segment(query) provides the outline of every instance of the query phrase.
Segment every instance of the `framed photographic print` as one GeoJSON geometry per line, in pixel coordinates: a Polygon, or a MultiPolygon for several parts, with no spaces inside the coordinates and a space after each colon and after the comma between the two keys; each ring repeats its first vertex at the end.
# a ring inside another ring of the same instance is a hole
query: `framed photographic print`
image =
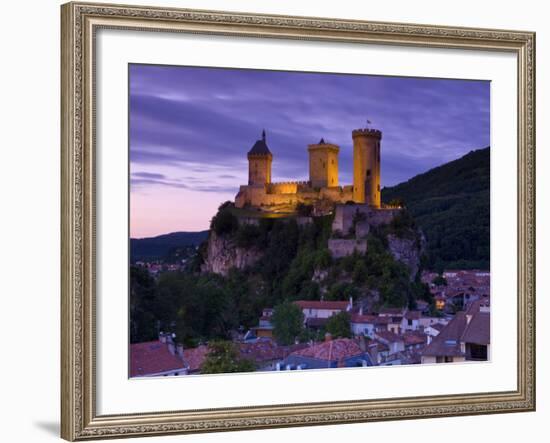
{"type": "Polygon", "coordinates": [[[82,3],[62,5],[62,437],[69,440],[343,423],[535,410],[535,102],[535,35],[527,32],[82,3]]]}

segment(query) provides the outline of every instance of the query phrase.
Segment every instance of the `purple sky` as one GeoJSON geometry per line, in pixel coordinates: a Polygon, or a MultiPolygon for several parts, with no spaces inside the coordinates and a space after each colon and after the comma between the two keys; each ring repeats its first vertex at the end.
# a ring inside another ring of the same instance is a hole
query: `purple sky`
{"type": "Polygon", "coordinates": [[[448,80],[357,75],[138,65],[130,65],[130,161],[131,183],[131,237],[143,237],[176,231],[205,230],[219,203],[234,197],[240,184],[247,182],[247,152],[266,128],[267,143],[273,154],[273,181],[306,180],[308,175],[307,145],[322,139],[340,145],[339,184],[352,184],[352,130],[365,126],[367,118],[373,126],[383,131],[382,148],[382,186],[391,186],[438,165],[459,157],[472,150],[488,146],[490,141],[490,83],[485,81],[448,80]]]}

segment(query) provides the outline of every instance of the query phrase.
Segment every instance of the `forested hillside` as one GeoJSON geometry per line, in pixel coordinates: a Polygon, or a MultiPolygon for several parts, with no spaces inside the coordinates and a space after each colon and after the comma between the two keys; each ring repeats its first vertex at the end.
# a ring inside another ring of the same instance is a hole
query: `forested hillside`
{"type": "Polygon", "coordinates": [[[382,189],[382,200],[387,203],[393,200],[402,200],[405,205],[427,238],[427,267],[438,269],[447,268],[477,268],[488,269],[490,256],[490,149],[486,148],[470,152],[461,158],[430,170],[394,187],[382,189]]]}

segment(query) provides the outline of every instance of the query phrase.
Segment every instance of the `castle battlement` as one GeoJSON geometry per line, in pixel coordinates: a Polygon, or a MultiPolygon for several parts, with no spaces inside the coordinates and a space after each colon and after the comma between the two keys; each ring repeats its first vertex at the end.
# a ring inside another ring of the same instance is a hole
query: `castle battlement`
{"type": "Polygon", "coordinates": [[[310,186],[310,182],[308,181],[288,181],[284,182],[273,182],[268,185],[303,185],[310,186]]]}
{"type": "Polygon", "coordinates": [[[352,131],[352,138],[363,136],[373,137],[379,139],[379,141],[382,137],[382,133],[380,130],[368,128],[359,128],[361,129],[356,129],[352,131]]]}

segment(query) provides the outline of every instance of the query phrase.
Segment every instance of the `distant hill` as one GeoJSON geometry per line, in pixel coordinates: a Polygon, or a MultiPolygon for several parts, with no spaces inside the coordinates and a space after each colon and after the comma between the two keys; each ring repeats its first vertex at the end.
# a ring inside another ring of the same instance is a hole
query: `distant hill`
{"type": "Polygon", "coordinates": [[[176,232],[149,238],[133,239],[130,240],[131,255],[131,261],[147,259],[163,258],[176,248],[180,248],[188,246],[199,246],[208,236],[208,230],[196,232],[176,232]]]}
{"type": "Polygon", "coordinates": [[[384,188],[382,192],[382,200],[387,203],[395,199],[402,199],[408,209],[424,233],[428,243],[428,266],[432,268],[475,268],[488,269],[490,256],[490,148],[485,148],[471,152],[460,158],[430,170],[394,187],[384,188]]]}

